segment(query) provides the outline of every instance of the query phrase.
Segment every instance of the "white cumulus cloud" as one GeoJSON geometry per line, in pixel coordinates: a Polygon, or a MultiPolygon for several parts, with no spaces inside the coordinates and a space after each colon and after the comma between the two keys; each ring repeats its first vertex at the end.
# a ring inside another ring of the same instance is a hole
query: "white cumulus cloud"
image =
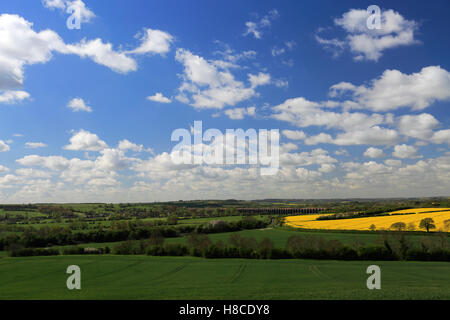
{"type": "Polygon", "coordinates": [[[150,96],[148,96],[147,99],[148,100],[161,103],[169,103],[173,102],[168,98],[166,97],[161,93],[158,92],[154,94],[156,95],[150,96]]]}
{"type": "Polygon", "coordinates": [[[378,78],[371,81],[369,85],[356,86],[349,83],[341,83],[334,85],[329,89],[332,96],[336,96],[348,92],[352,94],[354,104],[350,105],[356,108],[363,108],[375,111],[384,111],[395,110],[404,107],[408,107],[414,110],[422,110],[428,107],[437,101],[450,101],[450,72],[438,66],[423,67],[420,72],[409,74],[405,74],[397,70],[387,70],[378,78]]]}
{"type": "Polygon", "coordinates": [[[386,156],[382,149],[374,148],[375,147],[370,147],[364,152],[364,156],[366,157],[373,158],[378,158],[386,156]]]}
{"type": "Polygon", "coordinates": [[[26,148],[35,149],[40,148],[47,147],[47,144],[40,142],[26,142],[25,144],[26,148]]]}
{"type": "Polygon", "coordinates": [[[0,140],[0,152],[6,152],[10,150],[10,146],[5,142],[6,141],[0,140]]]}
{"type": "Polygon", "coordinates": [[[417,155],[418,150],[415,147],[406,145],[407,144],[403,144],[401,145],[397,145],[394,147],[394,151],[392,154],[394,157],[404,159],[408,158],[409,159],[415,158],[419,157],[417,155]]]}
{"type": "Polygon", "coordinates": [[[172,35],[164,31],[147,28],[144,32],[141,37],[140,35],[141,45],[133,50],[127,53],[141,54],[150,53],[159,54],[163,54],[169,52],[171,44],[175,38],[172,35]]]}
{"type": "Polygon", "coordinates": [[[75,98],[70,101],[69,102],[67,106],[68,108],[72,109],[73,112],[81,112],[79,111],[88,112],[92,112],[92,108],[91,107],[86,105],[86,104],[82,98],[75,98]]]}
{"type": "Polygon", "coordinates": [[[106,143],[96,135],[82,129],[77,132],[76,131],[70,139],[70,144],[65,146],[64,149],[68,150],[81,151],[100,151],[108,147],[106,143]]]}
{"type": "Polygon", "coordinates": [[[340,55],[347,46],[353,54],[356,61],[363,60],[378,61],[382,56],[385,50],[403,46],[407,46],[419,43],[415,38],[415,32],[419,25],[415,21],[406,19],[399,13],[393,10],[381,10],[381,20],[380,29],[368,29],[367,22],[372,13],[361,9],[352,9],[345,13],[341,17],[334,20],[335,25],[344,29],[347,34],[346,39],[326,39],[320,36],[316,35],[316,40],[325,48],[333,51],[334,56],[340,55]]]}

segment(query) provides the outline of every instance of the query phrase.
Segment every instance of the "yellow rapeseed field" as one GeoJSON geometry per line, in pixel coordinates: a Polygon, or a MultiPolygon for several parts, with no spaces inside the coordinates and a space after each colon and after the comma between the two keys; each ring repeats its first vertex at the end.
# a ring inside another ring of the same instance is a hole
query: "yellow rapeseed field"
{"type": "Polygon", "coordinates": [[[415,227],[414,230],[419,230],[420,221],[425,218],[432,218],[434,221],[437,228],[432,231],[440,230],[450,232],[448,228],[446,230],[443,222],[450,219],[450,208],[421,208],[419,209],[411,209],[392,212],[390,216],[371,217],[347,219],[327,220],[316,220],[316,218],[322,215],[310,215],[290,216],[285,219],[286,225],[294,227],[309,229],[347,230],[370,230],[371,224],[375,225],[376,230],[389,230],[392,224],[399,222],[404,222],[407,226],[412,223],[415,227]],[[400,215],[392,215],[394,214],[402,214],[400,215]]]}
{"type": "Polygon", "coordinates": [[[390,214],[396,214],[415,213],[428,213],[446,211],[450,211],[450,208],[416,208],[412,209],[408,209],[391,212],[390,214]]]}

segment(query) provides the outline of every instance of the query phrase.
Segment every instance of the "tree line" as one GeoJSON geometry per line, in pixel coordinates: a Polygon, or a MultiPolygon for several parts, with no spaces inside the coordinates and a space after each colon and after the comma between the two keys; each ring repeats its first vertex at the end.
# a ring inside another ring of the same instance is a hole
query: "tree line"
{"type": "MultiPolygon", "coordinates": [[[[186,243],[166,243],[162,231],[153,229],[148,238],[139,240],[128,240],[114,245],[111,251],[109,247],[101,248],[85,248],[77,247],[65,248],[61,253],[65,255],[72,254],[105,254],[112,253],[118,255],[180,256],[188,256],[208,258],[233,258],[256,259],[322,259],[345,260],[377,260],[382,261],[393,260],[438,261],[450,261],[450,249],[448,245],[448,236],[444,233],[440,233],[434,236],[423,237],[417,245],[407,236],[403,233],[391,234],[383,234],[382,239],[382,244],[351,246],[344,244],[338,240],[327,240],[317,236],[308,236],[294,235],[289,238],[284,248],[277,248],[271,239],[265,238],[259,241],[251,237],[245,237],[235,233],[230,234],[227,242],[221,240],[214,242],[204,233],[191,233],[187,238],[186,243]]],[[[56,249],[27,248],[17,248],[9,253],[13,256],[55,255],[60,254],[56,249]]]]}
{"type": "Polygon", "coordinates": [[[158,231],[166,238],[178,237],[190,233],[204,233],[231,232],[249,229],[253,229],[264,228],[270,223],[265,220],[258,220],[253,217],[245,217],[240,220],[229,222],[221,221],[215,224],[193,225],[140,226],[132,223],[124,223],[118,224],[116,229],[105,230],[101,228],[86,232],[76,232],[67,227],[51,226],[47,226],[40,228],[28,227],[20,234],[11,234],[0,239],[0,250],[5,250],[12,246],[19,246],[23,248],[37,248],[99,242],[116,242],[120,241],[148,239],[154,231],[158,231]]]}

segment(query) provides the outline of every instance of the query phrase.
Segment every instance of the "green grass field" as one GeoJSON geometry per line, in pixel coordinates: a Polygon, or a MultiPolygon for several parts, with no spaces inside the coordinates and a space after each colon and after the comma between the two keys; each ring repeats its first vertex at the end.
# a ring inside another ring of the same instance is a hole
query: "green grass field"
{"type": "MultiPolygon", "coordinates": [[[[268,238],[273,241],[275,247],[284,248],[289,237],[296,235],[304,237],[319,237],[325,240],[338,240],[347,245],[365,245],[372,244],[383,245],[383,237],[381,233],[361,232],[350,233],[335,231],[336,232],[322,231],[312,231],[298,230],[287,228],[267,228],[265,229],[243,230],[243,231],[224,233],[208,234],[208,237],[213,241],[218,241],[220,240],[227,243],[229,238],[232,233],[238,234],[244,237],[251,237],[259,241],[265,238],[268,238]]],[[[411,239],[412,243],[416,245],[423,238],[428,235],[408,235],[408,239],[411,239]]],[[[166,238],[167,243],[185,243],[186,239],[185,237],[180,237],[176,238],[166,238]]],[[[450,237],[448,241],[450,242],[450,237]]]]}
{"type": "MultiPolygon", "coordinates": [[[[178,218],[178,225],[198,225],[206,223],[215,220],[222,220],[227,222],[238,221],[243,218],[240,216],[223,216],[225,217],[202,218],[178,218]]],[[[43,219],[40,223],[18,223],[18,225],[25,227],[32,227],[36,228],[49,227],[70,227],[71,224],[70,219],[65,219],[61,222],[57,222],[53,219],[43,219]]],[[[110,227],[113,222],[118,222],[115,220],[98,220],[94,221],[88,221],[88,228],[79,232],[87,232],[99,226],[110,227]]],[[[144,222],[160,221],[165,222],[168,218],[145,218],[141,219],[119,220],[117,221],[138,222],[144,222]]],[[[255,216],[256,219],[262,219],[266,216],[255,216]]],[[[17,214],[25,214],[22,212],[17,212],[17,214]]],[[[37,215],[45,216],[38,213],[34,213],[37,215]]]]}
{"type": "MultiPolygon", "coordinates": [[[[345,244],[350,246],[357,245],[366,245],[370,244],[383,245],[383,240],[382,235],[378,233],[363,232],[347,233],[337,231],[333,232],[328,231],[324,232],[318,231],[312,231],[294,230],[282,228],[265,228],[267,229],[246,230],[235,232],[211,234],[207,235],[213,242],[222,241],[227,244],[230,237],[233,233],[239,234],[244,237],[251,237],[259,241],[268,238],[273,242],[275,247],[280,248],[284,248],[289,237],[296,235],[307,237],[307,236],[320,237],[326,240],[338,240],[345,244]]],[[[99,248],[108,247],[112,248],[120,242],[106,242],[104,243],[87,243],[76,245],[80,247],[94,247],[99,248]]],[[[186,236],[183,237],[169,238],[164,239],[166,243],[176,243],[187,244],[186,236]]],[[[414,245],[418,245],[419,241],[427,235],[408,235],[414,245]]],[[[67,245],[65,246],[54,246],[53,248],[61,250],[65,248],[73,247],[73,245],[67,245]]],[[[0,251],[0,257],[7,257],[7,252],[5,251],[0,251]]],[[[450,237],[448,241],[450,242],[450,237]]]]}
{"type": "Polygon", "coordinates": [[[184,257],[106,256],[73,256],[14,258],[0,258],[0,299],[247,299],[450,299],[450,264],[434,262],[384,262],[292,260],[257,260],[225,259],[221,260],[184,257]],[[366,269],[371,264],[378,264],[382,269],[381,290],[367,290],[366,285],[367,276],[366,269]],[[82,290],[69,291],[66,287],[66,268],[73,264],[80,266],[82,290]]]}

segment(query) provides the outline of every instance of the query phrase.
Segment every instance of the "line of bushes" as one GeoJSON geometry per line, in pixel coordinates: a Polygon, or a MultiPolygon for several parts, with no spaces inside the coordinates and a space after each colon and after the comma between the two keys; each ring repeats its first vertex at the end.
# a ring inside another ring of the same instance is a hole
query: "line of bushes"
{"type": "Polygon", "coordinates": [[[403,235],[397,236],[385,236],[382,245],[372,245],[353,247],[343,244],[337,240],[328,240],[318,237],[292,235],[288,240],[285,248],[275,248],[272,241],[266,238],[259,242],[253,238],[243,237],[237,234],[231,234],[228,243],[220,241],[213,243],[206,234],[192,234],[187,239],[187,244],[167,244],[160,240],[158,244],[153,241],[129,241],[116,245],[113,249],[113,254],[145,254],[153,256],[191,256],[209,258],[235,258],[258,259],[322,259],[345,260],[383,260],[387,261],[400,260],[439,261],[450,261],[450,251],[445,242],[438,238],[433,240],[426,239],[417,247],[412,246],[411,242],[403,235]]]}
{"type": "Polygon", "coordinates": [[[111,249],[107,246],[103,248],[86,248],[73,246],[75,247],[65,248],[64,248],[62,252],[63,255],[75,255],[94,254],[107,254],[111,253],[111,249]]]}
{"type": "Polygon", "coordinates": [[[45,248],[46,249],[38,248],[20,248],[9,251],[9,256],[14,257],[21,257],[42,256],[53,256],[58,255],[60,254],[59,250],[55,249],[45,248]]]}
{"type": "MultiPolygon", "coordinates": [[[[447,234],[441,233],[434,236],[423,237],[419,243],[414,243],[405,233],[383,234],[379,244],[367,245],[354,245],[350,246],[342,243],[338,240],[326,240],[317,236],[308,236],[294,235],[289,238],[284,248],[276,248],[268,237],[260,241],[250,237],[244,237],[236,233],[231,233],[227,243],[221,241],[213,242],[206,234],[194,232],[187,236],[185,244],[165,243],[165,238],[162,230],[155,229],[150,232],[148,239],[134,240],[128,240],[115,245],[112,249],[112,254],[125,255],[147,254],[153,256],[191,256],[209,258],[235,258],[258,259],[323,259],[346,260],[405,260],[428,261],[450,261],[450,251],[447,234]]],[[[10,256],[26,256],[59,254],[58,250],[25,248],[18,246],[11,248],[10,256]]],[[[110,253],[110,248],[89,248],[71,247],[63,250],[63,254],[101,254],[110,253]]]]}
{"type": "Polygon", "coordinates": [[[210,223],[196,226],[192,225],[162,226],[160,227],[132,227],[120,230],[106,230],[100,229],[87,232],[73,232],[70,228],[64,227],[45,227],[37,229],[32,227],[28,228],[20,235],[16,234],[6,236],[0,240],[0,251],[14,244],[21,245],[27,248],[40,248],[45,247],[71,245],[83,243],[117,242],[120,241],[148,239],[153,231],[158,231],[166,238],[178,237],[184,234],[195,233],[206,233],[229,232],[240,231],[246,229],[252,229],[263,228],[267,226],[269,222],[255,219],[254,217],[244,217],[242,220],[230,222],[218,221],[214,224],[210,223]]]}

